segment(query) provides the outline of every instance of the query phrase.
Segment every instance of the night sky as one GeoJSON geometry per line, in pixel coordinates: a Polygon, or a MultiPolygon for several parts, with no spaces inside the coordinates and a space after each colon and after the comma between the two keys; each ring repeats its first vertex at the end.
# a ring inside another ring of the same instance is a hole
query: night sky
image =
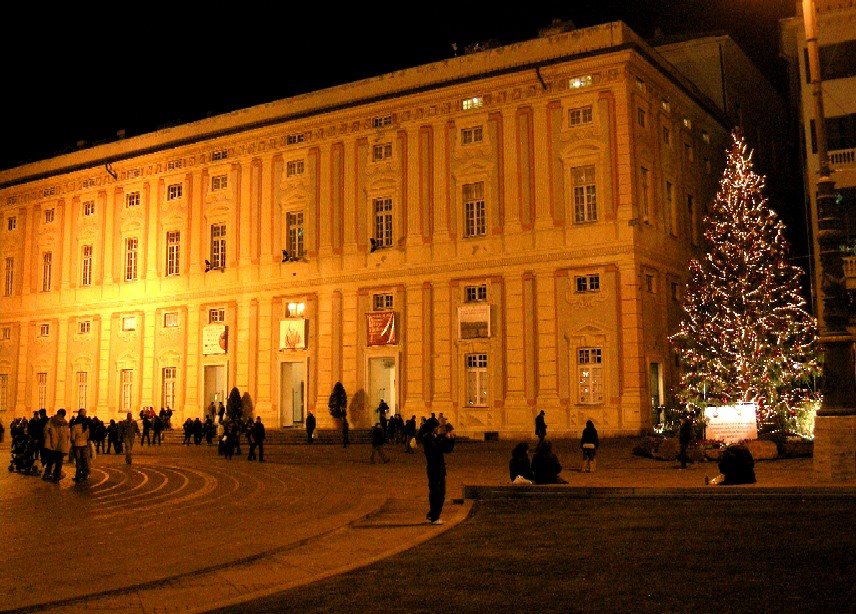
{"type": "Polygon", "coordinates": [[[342,5],[338,2],[246,2],[169,3],[115,3],[99,11],[83,3],[30,4],[22,7],[16,22],[7,14],[6,31],[0,40],[3,74],[2,103],[5,110],[0,128],[0,169],[74,150],[78,141],[97,143],[115,139],[118,129],[131,136],[262,103],[453,56],[453,42],[460,50],[472,43],[489,40],[504,44],[532,38],[555,18],[572,21],[578,28],[621,19],[646,39],[658,30],[665,36],[693,33],[727,32],[733,36],[776,85],[783,84],[784,64],[778,57],[778,21],[795,14],[795,0],[633,0],[490,2],[367,3],[342,5]]]}

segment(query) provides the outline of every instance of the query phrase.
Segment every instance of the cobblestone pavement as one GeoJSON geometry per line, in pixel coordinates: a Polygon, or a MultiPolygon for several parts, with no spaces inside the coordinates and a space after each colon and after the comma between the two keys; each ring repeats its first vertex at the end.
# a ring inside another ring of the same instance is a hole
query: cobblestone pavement
{"type": "MultiPolygon", "coordinates": [[[[443,527],[424,524],[428,496],[422,453],[405,454],[401,446],[387,445],[390,464],[369,464],[370,446],[279,445],[266,449],[266,463],[249,462],[237,454],[231,462],[219,457],[213,447],[169,445],[136,448],[133,466],[125,465],[122,456],[102,455],[95,460],[89,484],[77,485],[72,481],[73,467],[66,466],[67,477],[58,485],[18,473],[4,472],[0,476],[0,524],[3,538],[0,571],[0,611],[198,612],[257,598],[349,570],[405,550],[466,520],[472,501],[462,499],[465,485],[507,485],[507,461],[514,442],[461,442],[448,457],[447,501],[443,527]]],[[[596,473],[578,473],[576,441],[556,441],[556,450],[566,466],[567,489],[649,489],[653,492],[690,493],[716,472],[714,464],[702,463],[680,472],[674,463],[633,456],[631,439],[603,441],[596,473]]],[[[761,494],[767,489],[826,489],[847,494],[856,492],[853,486],[815,483],[809,458],[757,462],[757,485],[730,488],[761,494]]],[[[8,441],[0,447],[0,454],[9,454],[8,441]]],[[[710,488],[726,494],[729,488],[710,488]]]]}

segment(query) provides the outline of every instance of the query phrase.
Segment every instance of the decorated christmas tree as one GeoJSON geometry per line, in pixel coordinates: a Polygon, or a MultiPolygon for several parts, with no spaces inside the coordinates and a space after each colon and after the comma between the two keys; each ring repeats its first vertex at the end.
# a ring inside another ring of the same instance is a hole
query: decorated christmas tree
{"type": "Polygon", "coordinates": [[[679,329],[671,338],[680,361],[681,376],[676,395],[681,404],[697,415],[708,405],[729,405],[745,402],[756,402],[759,427],[766,430],[777,430],[790,425],[802,405],[816,396],[811,387],[813,376],[819,374],[817,351],[817,324],[800,292],[801,268],[789,264],[789,249],[784,226],[763,195],[764,178],[753,171],[751,155],[740,133],[735,131],[717,196],[705,221],[704,236],[708,252],[702,260],[692,260],[679,329]]]}

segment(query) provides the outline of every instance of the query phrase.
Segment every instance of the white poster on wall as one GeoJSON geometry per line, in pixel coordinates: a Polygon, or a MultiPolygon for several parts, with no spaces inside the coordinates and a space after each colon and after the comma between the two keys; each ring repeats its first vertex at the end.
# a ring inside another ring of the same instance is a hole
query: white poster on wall
{"type": "Polygon", "coordinates": [[[279,349],[306,349],[306,320],[303,318],[287,318],[280,321],[280,334],[279,349]]]}
{"type": "Polygon", "coordinates": [[[225,354],[227,349],[227,329],[226,325],[218,324],[204,326],[202,335],[203,347],[203,354],[208,355],[225,354]]]}
{"type": "Polygon", "coordinates": [[[722,441],[727,444],[736,443],[742,440],[757,439],[756,403],[745,403],[735,405],[705,408],[704,413],[707,422],[705,435],[708,440],[722,441]]]}

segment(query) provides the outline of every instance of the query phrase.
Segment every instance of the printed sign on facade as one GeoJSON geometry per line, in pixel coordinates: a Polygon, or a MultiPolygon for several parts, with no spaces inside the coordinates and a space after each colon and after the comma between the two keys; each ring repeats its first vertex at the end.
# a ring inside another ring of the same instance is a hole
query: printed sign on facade
{"type": "Polygon", "coordinates": [[[203,346],[203,354],[208,355],[225,354],[227,349],[227,326],[220,324],[212,324],[204,327],[202,336],[203,346]]]}
{"type": "Polygon", "coordinates": [[[367,313],[367,345],[371,346],[384,345],[391,345],[397,343],[395,327],[395,312],[389,311],[383,311],[381,312],[371,312],[367,313]]]}
{"type": "Polygon", "coordinates": [[[280,335],[279,350],[290,349],[306,349],[306,319],[302,318],[287,318],[280,321],[280,335]]]}
{"type": "Polygon", "coordinates": [[[736,443],[742,440],[757,439],[757,430],[756,407],[755,402],[735,405],[705,408],[704,413],[707,422],[706,429],[706,438],[710,440],[722,441],[727,444],[736,443]]]}
{"type": "Polygon", "coordinates": [[[478,303],[480,304],[464,305],[458,307],[459,331],[459,339],[485,338],[489,338],[491,333],[490,326],[490,304],[486,303],[478,303]]]}

